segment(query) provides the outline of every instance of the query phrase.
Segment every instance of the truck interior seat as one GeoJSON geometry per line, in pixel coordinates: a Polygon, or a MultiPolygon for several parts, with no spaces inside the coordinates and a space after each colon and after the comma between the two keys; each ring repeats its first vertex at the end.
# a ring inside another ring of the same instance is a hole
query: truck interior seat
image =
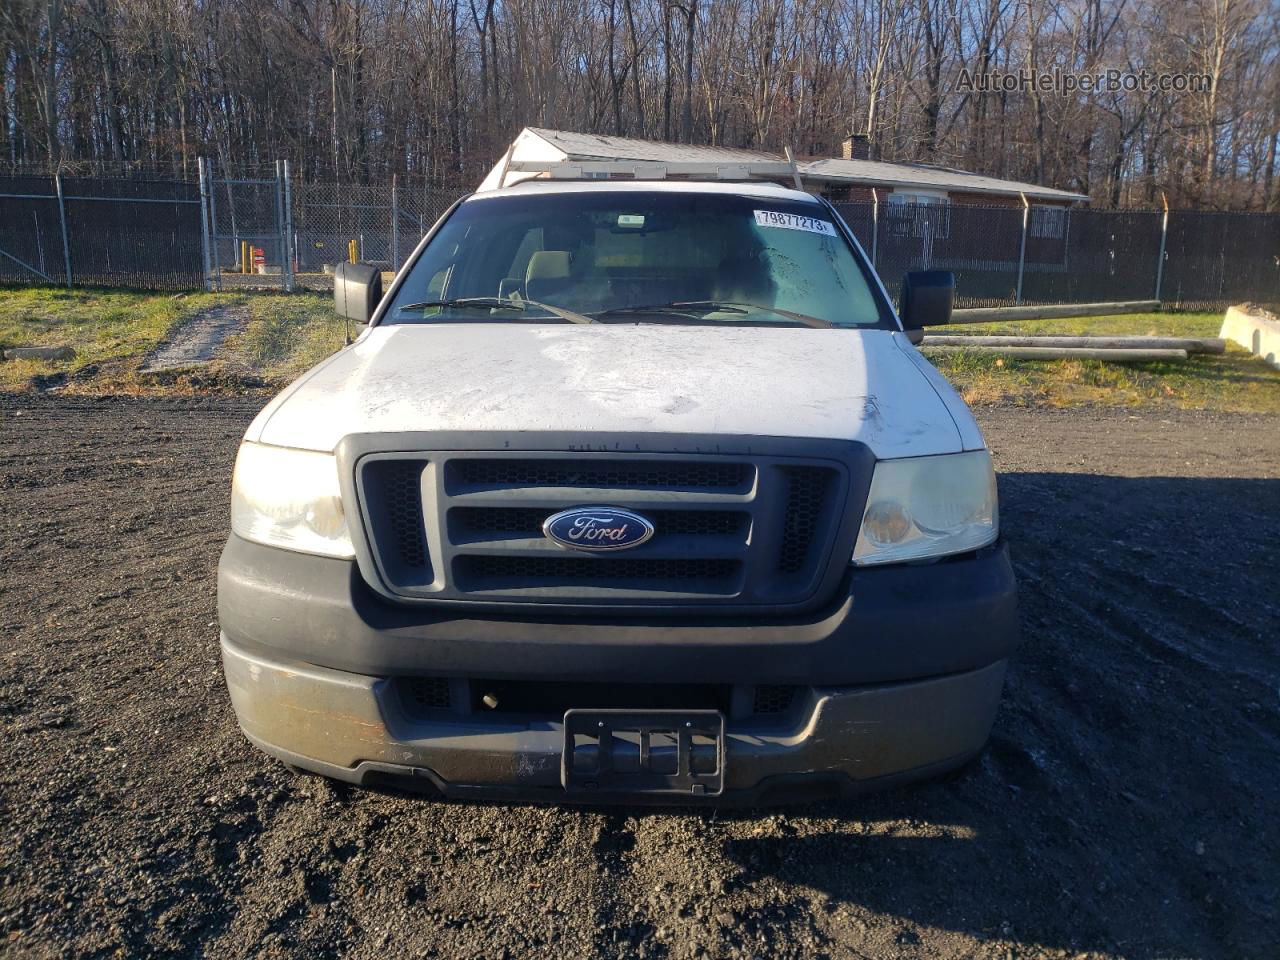
{"type": "Polygon", "coordinates": [[[540,300],[553,299],[571,285],[570,272],[570,255],[568,250],[544,250],[533,253],[528,264],[525,280],[525,295],[532,300],[540,300]]]}

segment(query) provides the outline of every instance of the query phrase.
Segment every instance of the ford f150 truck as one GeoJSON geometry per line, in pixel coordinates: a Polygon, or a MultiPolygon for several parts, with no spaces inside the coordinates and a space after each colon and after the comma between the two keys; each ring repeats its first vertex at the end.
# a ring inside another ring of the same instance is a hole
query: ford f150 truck
{"type": "Polygon", "coordinates": [[[999,529],[993,463],[967,406],[913,345],[912,334],[951,315],[950,274],[908,274],[897,312],[848,226],[827,201],[772,183],[567,178],[551,175],[472,194],[454,205],[423,240],[383,297],[376,268],[344,263],[334,279],[339,313],[365,327],[355,341],[272,399],[246,431],[233,474],[231,533],[219,565],[218,600],[225,677],[240,725],[254,743],[286,764],[355,783],[415,786],[450,796],[562,801],[771,802],[879,787],[956,768],[987,741],[1017,630],[1014,575],[999,529]]]}

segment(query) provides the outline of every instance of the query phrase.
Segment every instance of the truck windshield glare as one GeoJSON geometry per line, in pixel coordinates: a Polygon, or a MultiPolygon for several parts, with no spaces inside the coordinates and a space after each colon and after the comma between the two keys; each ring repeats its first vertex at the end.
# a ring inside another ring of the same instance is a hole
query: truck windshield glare
{"type": "Polygon", "coordinates": [[[896,328],[828,208],[817,204],[769,198],[630,191],[573,194],[557,193],[480,198],[460,205],[420,256],[383,319],[384,323],[565,320],[552,307],[605,323],[636,322],[798,325],[896,328]]]}

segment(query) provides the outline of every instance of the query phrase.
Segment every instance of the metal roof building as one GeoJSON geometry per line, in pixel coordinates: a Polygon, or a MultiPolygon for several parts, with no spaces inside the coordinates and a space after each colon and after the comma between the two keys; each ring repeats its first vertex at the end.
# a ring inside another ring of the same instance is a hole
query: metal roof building
{"type": "Polygon", "coordinates": [[[802,178],[808,183],[816,185],[835,184],[848,184],[897,192],[917,193],[930,190],[954,198],[957,194],[967,198],[993,197],[1014,198],[1025,195],[1028,200],[1064,204],[1087,202],[1089,198],[1085,195],[1023,182],[1000,179],[953,168],[917,163],[893,163],[860,159],[830,158],[800,163],[802,178]]]}
{"type": "MultiPolygon", "coordinates": [[[[844,158],[811,159],[795,163],[805,188],[840,200],[870,198],[873,188],[881,199],[966,203],[1022,204],[1022,197],[1035,204],[1065,206],[1089,201],[1086,195],[1028,183],[1001,179],[952,168],[918,163],[893,163],[854,158],[858,138],[846,138],[844,158]]],[[[614,136],[525,127],[511,145],[506,156],[486,178],[480,189],[495,187],[505,166],[512,161],[555,162],[623,160],[662,163],[782,163],[784,158],[768,152],[734,148],[667,143],[614,136]]]]}

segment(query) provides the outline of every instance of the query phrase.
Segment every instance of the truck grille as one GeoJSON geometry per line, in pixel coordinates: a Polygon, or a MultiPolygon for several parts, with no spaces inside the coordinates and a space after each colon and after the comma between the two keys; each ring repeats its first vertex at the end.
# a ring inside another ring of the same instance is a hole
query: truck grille
{"type": "Polygon", "coordinates": [[[457,468],[459,480],[464,484],[477,487],[556,487],[700,489],[704,488],[727,489],[741,486],[747,475],[747,464],[681,463],[647,462],[623,463],[616,462],[477,459],[462,461],[457,468]]]}
{"type": "Polygon", "coordinates": [[[382,581],[391,593],[409,599],[468,600],[502,604],[528,603],[612,606],[793,605],[807,601],[822,578],[845,510],[849,485],[846,466],[841,461],[759,456],[524,453],[504,455],[483,450],[376,454],[359,459],[355,473],[366,535],[382,581]],[[565,549],[542,535],[543,521],[563,509],[595,505],[632,509],[654,523],[655,536],[636,548],[615,553],[580,553],[565,549]]]}

